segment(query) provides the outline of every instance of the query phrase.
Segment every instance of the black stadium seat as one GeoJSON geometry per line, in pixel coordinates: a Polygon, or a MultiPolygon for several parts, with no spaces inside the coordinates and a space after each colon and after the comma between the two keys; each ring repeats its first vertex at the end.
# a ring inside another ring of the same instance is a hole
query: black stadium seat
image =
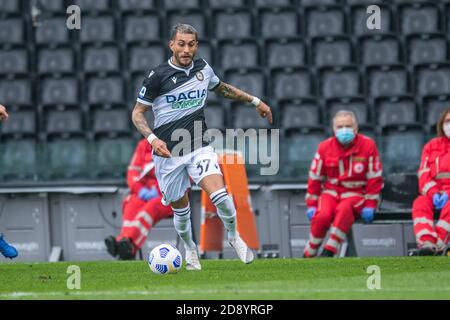
{"type": "Polygon", "coordinates": [[[408,4],[402,5],[399,9],[400,16],[401,22],[401,32],[406,35],[408,34],[425,33],[429,33],[438,32],[440,28],[439,25],[440,21],[439,16],[439,9],[433,5],[427,4],[413,3],[415,4],[408,4]]]}
{"type": "MultiPolygon", "coordinates": [[[[14,0],[0,0],[0,8],[2,8],[2,12],[9,13],[20,13],[20,1],[14,0]]],[[[59,2],[61,1],[55,0],[59,2]]]]}
{"type": "Polygon", "coordinates": [[[129,15],[125,17],[124,26],[124,40],[127,42],[139,42],[146,41],[159,40],[161,28],[159,19],[158,15],[154,14],[147,14],[142,16],[136,17],[133,15],[129,15]]]}
{"type": "Polygon", "coordinates": [[[113,46],[113,47],[94,48],[90,47],[86,48],[83,53],[84,59],[84,63],[83,68],[85,72],[102,72],[115,71],[120,70],[120,57],[118,48],[113,46]]]}
{"type": "Polygon", "coordinates": [[[94,117],[93,130],[94,133],[125,133],[130,132],[131,125],[130,127],[131,116],[127,110],[117,110],[96,110],[93,116],[94,117]]]}
{"type": "Polygon", "coordinates": [[[343,37],[327,37],[325,38],[317,38],[313,39],[312,46],[312,53],[314,64],[318,67],[328,66],[343,65],[347,65],[351,64],[353,59],[352,46],[350,39],[343,37]]]}
{"type": "Polygon", "coordinates": [[[87,102],[91,104],[99,104],[120,103],[124,103],[124,94],[123,81],[121,77],[113,77],[101,78],[95,77],[89,79],[87,83],[88,92],[87,93],[87,102]]]}
{"type": "Polygon", "coordinates": [[[118,2],[119,8],[121,11],[126,12],[133,11],[140,12],[146,10],[152,10],[156,9],[156,0],[119,0],[118,2]]]}
{"type": "Polygon", "coordinates": [[[111,10],[112,4],[111,0],[98,0],[94,1],[88,0],[72,0],[71,4],[73,4],[78,5],[81,9],[82,11],[89,12],[95,11],[98,12],[107,12],[111,10]]]}
{"type": "Polygon", "coordinates": [[[416,86],[419,95],[423,96],[430,95],[446,95],[450,94],[450,64],[434,64],[433,65],[416,68],[415,73],[415,78],[416,86]]]}
{"type": "Polygon", "coordinates": [[[427,96],[429,97],[424,97],[423,102],[424,122],[430,129],[430,127],[434,129],[436,125],[439,118],[443,112],[450,108],[450,96],[427,96]]]}
{"type": "Polygon", "coordinates": [[[392,96],[406,95],[409,91],[409,87],[408,74],[404,67],[400,66],[384,66],[380,67],[369,67],[366,74],[368,83],[368,92],[371,97],[392,96]]]}
{"type": "Polygon", "coordinates": [[[278,99],[287,99],[294,98],[309,97],[313,96],[314,88],[313,83],[312,85],[311,77],[307,69],[299,68],[291,69],[274,69],[271,73],[271,88],[273,91],[272,96],[278,99]]]}
{"type": "Polygon", "coordinates": [[[282,104],[281,113],[282,118],[281,121],[281,127],[286,130],[293,129],[308,127],[318,127],[322,124],[322,119],[321,110],[317,103],[313,100],[287,100],[282,104]]]}
{"type": "Polygon", "coordinates": [[[373,65],[394,64],[400,63],[402,60],[401,51],[401,47],[399,41],[396,36],[390,35],[385,35],[380,34],[373,36],[362,36],[360,39],[358,48],[360,52],[360,60],[364,65],[369,66],[373,65]]]}
{"type": "MultiPolygon", "coordinates": [[[[66,6],[64,5],[64,1],[58,0],[39,0],[39,1],[43,8],[46,12],[58,13],[60,14],[65,12],[66,10],[66,6]]],[[[15,1],[17,0],[12,0],[15,1]]]]}
{"type": "Polygon", "coordinates": [[[225,8],[243,8],[247,6],[248,6],[248,1],[250,0],[225,0],[227,1],[221,0],[206,0],[207,3],[209,7],[213,9],[220,8],[224,9],[225,8]]]}
{"type": "Polygon", "coordinates": [[[29,67],[28,52],[24,49],[17,48],[17,49],[6,50],[4,51],[0,50],[0,74],[27,74],[29,71],[29,67]]]}
{"type": "Polygon", "coordinates": [[[0,80],[0,99],[1,103],[6,105],[13,104],[19,104],[28,105],[32,104],[32,94],[33,90],[31,81],[26,79],[15,79],[13,80],[0,80]]]}
{"type": "Polygon", "coordinates": [[[63,138],[53,139],[46,144],[44,154],[46,158],[45,161],[48,178],[53,180],[66,179],[79,179],[88,178],[90,173],[93,169],[89,167],[90,159],[89,144],[87,140],[81,137],[74,137],[76,138],[61,139],[63,138]]]}
{"type": "Polygon", "coordinates": [[[405,97],[392,97],[390,98],[385,98],[377,99],[375,103],[375,110],[377,114],[378,125],[382,127],[391,125],[414,124],[418,123],[418,113],[416,104],[413,98],[405,97]]]}
{"type": "Polygon", "coordinates": [[[267,10],[261,10],[259,15],[260,19],[260,26],[261,34],[263,38],[286,37],[296,37],[300,35],[299,30],[299,20],[297,14],[295,10],[283,10],[279,11],[267,10]]]}
{"type": "Polygon", "coordinates": [[[33,135],[36,133],[36,119],[35,112],[30,110],[24,111],[15,111],[13,116],[3,123],[1,130],[2,135],[14,135],[18,134],[22,135],[26,134],[33,135]]]}
{"type": "Polygon", "coordinates": [[[59,17],[55,18],[48,19],[43,21],[42,24],[35,28],[35,38],[37,44],[51,44],[49,43],[58,44],[65,44],[69,42],[69,31],[66,25],[67,19],[66,17],[59,17]]]}
{"type": "Polygon", "coordinates": [[[238,71],[233,71],[227,72],[225,78],[225,82],[229,83],[255,96],[261,97],[265,97],[265,81],[263,73],[257,70],[249,70],[243,69],[238,71]]]}
{"type": "Polygon", "coordinates": [[[190,25],[194,26],[198,33],[199,39],[205,39],[209,36],[208,31],[207,25],[204,13],[200,10],[189,9],[191,10],[181,11],[176,10],[168,12],[168,16],[167,20],[168,24],[166,27],[166,30],[170,30],[175,24],[180,23],[190,24],[190,25]]]}
{"type": "Polygon", "coordinates": [[[64,77],[60,78],[50,78],[42,80],[40,86],[40,100],[41,104],[45,105],[70,104],[79,104],[80,101],[79,96],[79,87],[77,79],[74,77],[64,77]]]}
{"type": "Polygon", "coordinates": [[[51,135],[60,134],[82,133],[83,129],[83,120],[81,112],[78,110],[51,110],[46,113],[45,119],[45,123],[46,133],[51,135]]]}
{"type": "Polygon", "coordinates": [[[0,146],[0,176],[5,180],[33,180],[36,176],[38,165],[38,159],[36,143],[33,139],[27,139],[13,140],[12,139],[3,142],[0,146]]]}
{"type": "Polygon", "coordinates": [[[247,38],[251,38],[253,34],[252,29],[252,18],[251,14],[246,11],[241,11],[238,10],[234,11],[216,11],[214,17],[214,34],[216,39],[228,39],[247,38]]]}
{"type": "Polygon", "coordinates": [[[313,8],[306,11],[307,35],[311,37],[317,36],[336,35],[345,34],[345,21],[344,12],[337,7],[325,7],[323,8],[313,8]]]}
{"type": "Polygon", "coordinates": [[[137,46],[129,48],[128,53],[128,69],[133,72],[136,71],[140,72],[149,70],[159,63],[163,62],[166,58],[165,49],[162,45],[158,44],[152,44],[152,46],[146,47],[137,46]]]}
{"type": "Polygon", "coordinates": [[[331,121],[337,112],[341,110],[346,110],[354,112],[355,115],[360,126],[370,125],[372,116],[370,108],[368,104],[364,98],[342,98],[340,99],[330,99],[326,101],[326,104],[328,112],[328,118],[329,122],[326,124],[331,124],[331,121]]]}
{"type": "Polygon", "coordinates": [[[83,26],[81,29],[80,39],[82,43],[103,42],[114,42],[115,38],[115,22],[113,16],[100,16],[96,17],[84,17],[82,22],[83,26]]]}
{"type": "Polygon", "coordinates": [[[25,31],[24,24],[22,19],[16,18],[10,18],[6,19],[0,19],[0,45],[9,44],[23,44],[25,39],[25,31]]]}
{"type": "Polygon", "coordinates": [[[413,64],[438,63],[446,60],[447,56],[448,48],[447,42],[445,36],[433,35],[429,35],[426,34],[409,38],[408,45],[409,58],[409,62],[413,64]]]}
{"type": "Polygon", "coordinates": [[[241,67],[257,67],[259,63],[259,59],[258,55],[259,53],[259,49],[257,43],[253,41],[247,40],[249,41],[233,41],[231,42],[227,41],[219,44],[219,51],[221,55],[221,68],[226,69],[241,67]]]}
{"type": "Polygon", "coordinates": [[[271,68],[278,67],[291,67],[302,66],[306,63],[305,44],[300,40],[295,39],[291,40],[277,40],[273,39],[266,42],[266,62],[267,66],[271,68]]]}
{"type": "Polygon", "coordinates": [[[361,91],[360,76],[357,69],[352,67],[346,68],[337,68],[331,69],[329,68],[322,70],[320,79],[321,81],[321,87],[320,85],[322,96],[325,98],[348,97],[352,97],[359,96],[361,91]]]}
{"type": "Polygon", "coordinates": [[[75,55],[73,50],[69,47],[62,47],[64,48],[50,49],[40,49],[38,53],[38,62],[37,69],[40,74],[53,73],[62,73],[71,72],[75,71],[75,55]]]}
{"type": "Polygon", "coordinates": [[[200,0],[165,0],[163,1],[165,9],[177,9],[194,8],[198,8],[200,5],[200,0]]]}
{"type": "Polygon", "coordinates": [[[123,179],[125,175],[126,169],[131,158],[136,144],[134,139],[127,137],[120,137],[116,138],[102,138],[95,141],[94,158],[95,167],[90,169],[95,171],[98,178],[123,179]]]}

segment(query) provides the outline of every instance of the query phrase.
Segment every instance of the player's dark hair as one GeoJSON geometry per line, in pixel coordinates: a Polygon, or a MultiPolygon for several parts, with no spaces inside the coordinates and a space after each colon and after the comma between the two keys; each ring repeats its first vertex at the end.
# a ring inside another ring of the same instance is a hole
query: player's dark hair
{"type": "Polygon", "coordinates": [[[174,26],[173,27],[171,33],[171,40],[175,40],[176,35],[177,33],[184,34],[194,34],[197,42],[198,40],[198,33],[196,29],[192,26],[187,24],[178,23],[174,26]]]}
{"type": "Polygon", "coordinates": [[[447,108],[441,115],[437,123],[436,127],[438,136],[441,137],[446,137],[446,135],[443,128],[446,116],[450,113],[450,108],[447,108]]]}

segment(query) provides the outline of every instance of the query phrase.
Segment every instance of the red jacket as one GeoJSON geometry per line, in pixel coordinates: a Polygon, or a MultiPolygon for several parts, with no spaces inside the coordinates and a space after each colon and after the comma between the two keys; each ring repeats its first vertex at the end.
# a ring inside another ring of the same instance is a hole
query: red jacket
{"type": "Polygon", "coordinates": [[[137,194],[142,187],[146,187],[150,188],[155,185],[158,189],[159,194],[160,192],[159,187],[155,175],[155,171],[154,167],[146,174],[144,174],[147,165],[153,165],[152,152],[152,148],[146,139],[142,139],[137,145],[134,153],[129,165],[127,173],[127,183],[130,189],[130,194],[137,194]]]}
{"type": "Polygon", "coordinates": [[[316,154],[312,162],[309,174],[307,194],[305,199],[308,207],[317,207],[319,197],[322,193],[326,193],[339,199],[343,199],[360,195],[366,199],[363,207],[377,208],[380,198],[380,193],[383,187],[382,166],[379,156],[378,150],[374,141],[364,135],[358,134],[348,148],[344,148],[334,136],[320,143],[316,154]]]}
{"type": "Polygon", "coordinates": [[[421,194],[431,196],[436,193],[441,191],[445,191],[450,194],[450,139],[446,137],[437,137],[428,142],[424,147],[422,154],[421,163],[418,173],[419,183],[419,191],[421,194]]]}

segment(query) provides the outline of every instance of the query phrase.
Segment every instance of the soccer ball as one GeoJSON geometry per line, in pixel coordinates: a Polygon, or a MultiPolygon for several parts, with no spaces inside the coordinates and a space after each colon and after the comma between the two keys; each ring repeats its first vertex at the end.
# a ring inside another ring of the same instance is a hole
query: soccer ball
{"type": "Polygon", "coordinates": [[[169,244],[161,244],[154,248],[150,253],[148,259],[148,263],[150,268],[153,273],[160,274],[177,273],[181,269],[182,263],[182,257],[178,249],[169,244]]]}

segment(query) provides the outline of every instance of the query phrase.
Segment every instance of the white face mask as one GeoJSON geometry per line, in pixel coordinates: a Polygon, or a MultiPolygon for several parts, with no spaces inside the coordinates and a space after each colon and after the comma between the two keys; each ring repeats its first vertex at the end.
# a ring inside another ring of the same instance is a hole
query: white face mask
{"type": "Polygon", "coordinates": [[[443,130],[444,128],[444,132],[449,139],[450,137],[450,122],[449,122],[445,124],[444,123],[443,130]]]}

